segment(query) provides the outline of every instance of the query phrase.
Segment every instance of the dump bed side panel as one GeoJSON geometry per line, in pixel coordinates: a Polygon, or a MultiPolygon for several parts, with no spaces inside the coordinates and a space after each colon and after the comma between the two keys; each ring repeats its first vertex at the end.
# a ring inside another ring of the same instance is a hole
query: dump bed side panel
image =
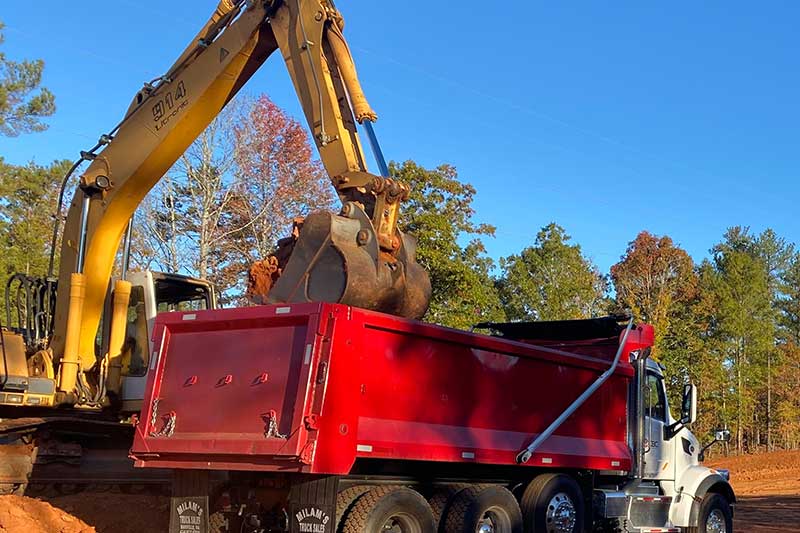
{"type": "MultiPolygon", "coordinates": [[[[560,353],[559,347],[539,348],[521,343],[409,322],[371,313],[358,312],[363,324],[365,345],[360,348],[361,388],[358,427],[358,456],[366,458],[402,458],[415,460],[515,464],[517,455],[610,366],[616,347],[606,342],[606,350],[595,353],[596,357],[560,353]]],[[[545,442],[528,464],[537,466],[625,470],[630,469],[626,412],[628,387],[632,372],[626,352],[617,372],[545,442]]]]}

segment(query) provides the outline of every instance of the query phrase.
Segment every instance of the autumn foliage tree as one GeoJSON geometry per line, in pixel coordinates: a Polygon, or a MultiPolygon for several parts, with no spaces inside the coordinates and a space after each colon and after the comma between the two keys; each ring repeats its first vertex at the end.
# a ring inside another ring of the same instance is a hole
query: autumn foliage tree
{"type": "Polygon", "coordinates": [[[315,160],[305,129],[266,97],[262,96],[256,99],[243,99],[232,103],[198,138],[144,202],[138,216],[135,256],[140,266],[166,268],[209,279],[215,284],[224,302],[241,302],[247,268],[255,261],[266,257],[273,252],[278,239],[289,234],[294,217],[304,215],[313,210],[332,208],[334,201],[331,187],[321,164],[315,160]]]}
{"type": "Polygon", "coordinates": [[[611,267],[611,276],[620,306],[631,311],[636,319],[652,324],[657,331],[657,340],[654,357],[658,357],[663,337],[669,335],[671,323],[682,307],[695,298],[697,283],[693,261],[687,252],[674,244],[669,236],[656,236],[644,230],[629,244],[626,252],[621,261],[611,267]]]}
{"type": "Polygon", "coordinates": [[[288,235],[294,218],[304,216],[314,210],[333,210],[335,199],[332,186],[321,163],[314,158],[306,129],[297,121],[290,117],[263,94],[249,106],[244,116],[233,128],[235,147],[235,200],[231,203],[228,223],[233,231],[229,236],[236,246],[238,268],[243,270],[255,261],[266,258],[274,251],[277,240],[288,235]]]}

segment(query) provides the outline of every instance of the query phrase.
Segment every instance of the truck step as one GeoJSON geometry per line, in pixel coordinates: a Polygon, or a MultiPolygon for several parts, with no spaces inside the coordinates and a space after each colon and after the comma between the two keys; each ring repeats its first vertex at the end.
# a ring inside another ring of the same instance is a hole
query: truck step
{"type": "Polygon", "coordinates": [[[672,501],[672,498],[667,496],[653,496],[636,494],[630,496],[630,503],[629,518],[631,525],[641,532],[649,532],[676,531],[676,529],[671,529],[671,525],[669,519],[669,513],[672,501]]]}

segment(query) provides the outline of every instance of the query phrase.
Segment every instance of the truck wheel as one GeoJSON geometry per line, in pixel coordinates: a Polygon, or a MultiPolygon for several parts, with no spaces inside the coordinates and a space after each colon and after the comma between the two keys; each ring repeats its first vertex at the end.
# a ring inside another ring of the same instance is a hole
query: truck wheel
{"type": "Polygon", "coordinates": [[[443,531],[447,533],[523,533],[522,513],[516,500],[512,493],[502,486],[489,486],[487,487],[471,487],[458,492],[449,506],[446,514],[443,531]]]}
{"type": "Polygon", "coordinates": [[[438,530],[443,532],[444,523],[442,519],[448,506],[452,499],[458,492],[471,486],[463,483],[450,485],[437,489],[434,493],[427,501],[431,507],[438,530]]]}
{"type": "Polygon", "coordinates": [[[345,518],[356,501],[360,497],[371,490],[374,487],[367,485],[361,485],[359,486],[349,487],[341,491],[337,494],[336,509],[336,531],[340,532],[345,518]]]}
{"type": "Polygon", "coordinates": [[[436,533],[436,527],[431,509],[426,500],[417,492],[408,488],[400,487],[377,487],[358,498],[346,516],[342,529],[342,533],[436,533]]]}
{"type": "Polygon", "coordinates": [[[701,504],[697,527],[688,529],[692,533],[731,533],[733,530],[732,521],[732,513],[730,505],[726,498],[720,494],[714,493],[709,493],[704,497],[701,504]]]}
{"type": "Polygon", "coordinates": [[[561,474],[544,474],[535,478],[528,486],[522,496],[521,505],[526,533],[575,533],[583,531],[584,523],[584,505],[582,492],[576,481],[567,475],[561,474]]]}

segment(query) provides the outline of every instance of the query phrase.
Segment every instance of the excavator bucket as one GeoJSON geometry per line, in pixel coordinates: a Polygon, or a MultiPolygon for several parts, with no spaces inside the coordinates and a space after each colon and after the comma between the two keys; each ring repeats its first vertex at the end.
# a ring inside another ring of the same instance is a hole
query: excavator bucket
{"type": "Polygon", "coordinates": [[[313,212],[300,224],[296,224],[293,237],[282,240],[277,255],[252,266],[250,273],[250,297],[258,303],[334,302],[416,319],[421,318],[428,309],[431,293],[430,279],[424,269],[415,261],[416,241],[408,235],[400,234],[399,248],[391,253],[381,250],[372,222],[358,203],[347,203],[340,216],[325,212],[313,212]]]}

